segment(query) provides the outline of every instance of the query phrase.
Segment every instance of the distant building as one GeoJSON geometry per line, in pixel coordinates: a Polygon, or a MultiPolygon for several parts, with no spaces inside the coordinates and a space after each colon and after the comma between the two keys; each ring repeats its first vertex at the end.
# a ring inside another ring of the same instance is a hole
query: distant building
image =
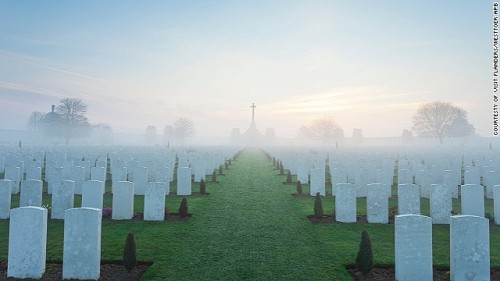
{"type": "Polygon", "coordinates": [[[59,122],[61,121],[61,116],[57,113],[55,111],[55,105],[51,105],[51,111],[45,114],[43,118],[40,119],[39,124],[41,130],[45,135],[50,136],[55,136],[59,126],[59,122]]]}
{"type": "Polygon", "coordinates": [[[146,128],[145,139],[146,144],[151,145],[157,144],[156,143],[156,138],[157,134],[156,131],[156,127],[154,126],[149,126],[146,128]]]}
{"type": "Polygon", "coordinates": [[[363,142],[363,138],[362,129],[353,129],[352,142],[355,144],[361,144],[363,142]]]}
{"type": "Polygon", "coordinates": [[[233,128],[231,132],[231,144],[248,145],[257,145],[273,143],[275,140],[275,136],[274,129],[270,128],[266,129],[266,134],[264,135],[258,130],[256,125],[255,118],[255,109],[256,107],[254,103],[250,106],[252,109],[252,117],[251,121],[250,126],[242,135],[239,128],[233,128]]]}

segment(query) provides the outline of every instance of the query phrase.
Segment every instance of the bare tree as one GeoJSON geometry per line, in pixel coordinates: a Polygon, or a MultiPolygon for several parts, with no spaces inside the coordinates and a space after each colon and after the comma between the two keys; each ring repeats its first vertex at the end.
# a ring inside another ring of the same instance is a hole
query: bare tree
{"type": "Polygon", "coordinates": [[[325,116],[314,119],[309,126],[309,128],[314,138],[315,137],[321,139],[324,143],[328,143],[333,141],[333,139],[337,137],[337,132],[341,132],[340,126],[336,122],[331,116],[325,116]]]}
{"type": "Polygon", "coordinates": [[[194,122],[186,117],[177,118],[173,125],[176,139],[183,145],[186,138],[194,135],[195,133],[194,122]]]}
{"type": "Polygon", "coordinates": [[[58,134],[66,139],[66,143],[68,143],[70,138],[83,137],[89,135],[90,131],[90,126],[87,117],[85,117],[87,110],[87,106],[81,99],[75,98],[65,98],[59,101],[62,103],[55,108],[55,112],[60,116],[60,120],[57,125],[58,129],[58,134]]]}
{"type": "Polygon", "coordinates": [[[413,117],[413,129],[417,134],[419,136],[428,136],[437,137],[441,145],[443,142],[443,137],[448,136],[467,136],[474,133],[474,128],[467,120],[467,112],[463,109],[449,102],[436,101],[422,104],[417,110],[413,117]]]}
{"type": "Polygon", "coordinates": [[[302,125],[298,130],[297,137],[300,139],[309,139],[313,137],[313,133],[312,133],[310,128],[307,126],[302,125]]]}
{"type": "Polygon", "coordinates": [[[37,132],[40,127],[40,122],[43,118],[45,115],[44,113],[36,111],[35,111],[31,113],[28,119],[27,125],[27,129],[30,131],[32,131],[37,132]]]}

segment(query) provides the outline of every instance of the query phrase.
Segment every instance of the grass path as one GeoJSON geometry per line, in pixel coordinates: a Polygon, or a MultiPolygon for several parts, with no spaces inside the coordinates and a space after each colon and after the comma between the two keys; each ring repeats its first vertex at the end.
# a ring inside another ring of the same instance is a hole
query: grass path
{"type": "Polygon", "coordinates": [[[162,280],[166,277],[173,280],[327,280],[343,280],[332,276],[335,271],[343,270],[330,261],[331,255],[324,251],[309,223],[300,210],[295,209],[290,190],[282,184],[282,179],[260,150],[246,150],[222,177],[220,186],[211,189],[205,205],[198,205],[193,211],[194,215],[182,236],[177,237],[178,241],[170,241],[171,245],[165,250],[172,249],[166,260],[159,263],[145,276],[145,280],[162,280]]]}

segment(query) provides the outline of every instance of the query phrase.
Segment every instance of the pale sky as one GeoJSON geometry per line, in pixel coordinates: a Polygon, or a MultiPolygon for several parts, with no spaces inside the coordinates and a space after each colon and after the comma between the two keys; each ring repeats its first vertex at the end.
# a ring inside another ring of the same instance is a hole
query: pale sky
{"type": "Polygon", "coordinates": [[[194,120],[198,136],[229,136],[231,128],[248,129],[251,116],[250,104],[255,101],[257,127],[263,132],[268,127],[274,128],[278,137],[295,137],[299,127],[322,115],[333,116],[349,137],[354,128],[361,128],[365,137],[400,136],[403,129],[411,129],[411,118],[419,104],[435,100],[448,101],[464,108],[477,133],[483,136],[492,136],[492,1],[332,1],[274,1],[80,1],[0,0],[0,129],[25,129],[29,114],[33,111],[49,112],[51,105],[66,97],[80,97],[88,106],[88,117],[91,123],[107,123],[117,132],[144,133],[147,126],[154,125],[160,133],[180,116],[194,120]]]}

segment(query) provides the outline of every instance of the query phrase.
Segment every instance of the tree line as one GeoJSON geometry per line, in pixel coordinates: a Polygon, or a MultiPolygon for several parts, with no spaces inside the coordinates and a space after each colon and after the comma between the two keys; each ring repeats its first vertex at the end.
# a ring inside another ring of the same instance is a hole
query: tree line
{"type": "MultiPolygon", "coordinates": [[[[88,106],[81,99],[75,98],[65,98],[60,100],[60,104],[56,106],[54,104],[51,111],[47,113],[36,111],[30,113],[27,124],[27,130],[35,132],[40,132],[49,137],[61,138],[65,139],[66,145],[73,138],[89,137],[93,130],[100,130],[100,138],[112,138],[113,133],[111,127],[106,124],[91,125],[86,115],[88,106]]],[[[174,136],[179,143],[183,144],[185,139],[195,134],[194,122],[186,117],[182,117],[176,119],[172,126],[165,126],[165,133],[170,136],[174,136]]],[[[151,132],[152,126],[148,126],[146,130],[146,138],[151,132]]],[[[153,133],[156,134],[156,128],[153,133]]]]}
{"type": "MultiPolygon", "coordinates": [[[[413,132],[420,137],[436,137],[442,145],[444,137],[464,137],[474,135],[475,131],[474,127],[467,119],[467,113],[464,109],[449,102],[437,101],[420,104],[412,118],[412,131],[404,130],[403,134],[403,138],[411,138],[413,132]]],[[[299,128],[297,136],[302,139],[313,138],[321,139],[324,143],[329,143],[341,141],[344,137],[344,133],[342,129],[331,116],[322,116],[311,121],[310,125],[304,125],[299,128]]],[[[361,133],[358,130],[358,135],[361,133]]]]}

